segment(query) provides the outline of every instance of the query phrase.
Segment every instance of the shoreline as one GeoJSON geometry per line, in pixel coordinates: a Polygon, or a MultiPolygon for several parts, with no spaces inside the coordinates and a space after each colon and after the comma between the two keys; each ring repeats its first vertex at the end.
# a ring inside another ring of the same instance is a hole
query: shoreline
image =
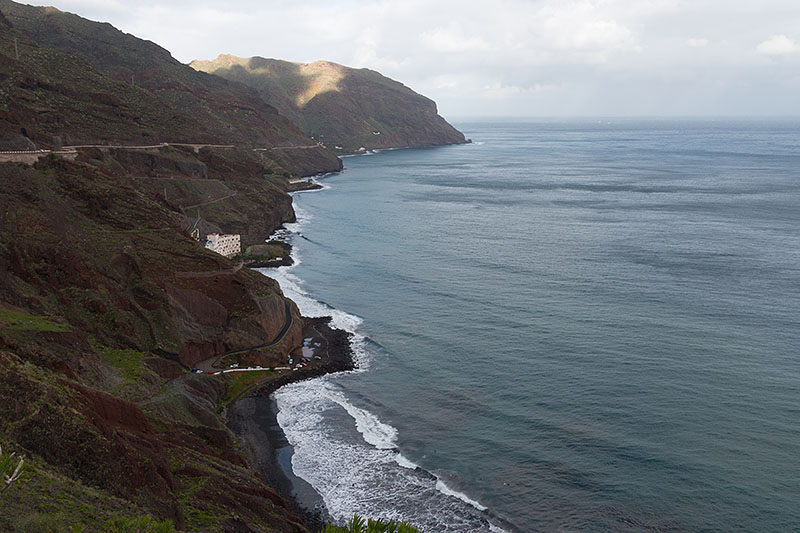
{"type": "MultiPolygon", "coordinates": [[[[293,449],[277,420],[278,408],[272,394],[283,386],[336,373],[355,370],[354,352],[351,343],[353,333],[332,327],[332,316],[316,318],[303,317],[306,324],[303,331],[304,340],[310,337],[323,340],[327,359],[321,364],[313,362],[307,367],[263,381],[249,393],[229,405],[225,411],[226,424],[241,444],[251,469],[264,479],[278,494],[289,502],[294,512],[305,520],[310,531],[321,531],[332,519],[322,496],[310,483],[294,474],[292,466],[293,449]],[[307,334],[307,327],[315,331],[312,335],[307,334]]],[[[286,253],[281,261],[257,266],[268,267],[292,266],[297,263],[293,250],[293,245],[277,234],[288,231],[284,225],[270,238],[282,241],[286,253]]],[[[293,193],[315,192],[327,188],[316,181],[345,171],[344,167],[340,172],[330,172],[301,181],[307,185],[288,192],[293,193]]],[[[392,147],[339,156],[340,158],[364,156],[379,152],[420,148],[434,148],[447,145],[429,145],[425,146],[392,147]]],[[[469,140],[457,144],[471,144],[469,140]]]]}
{"type": "Polygon", "coordinates": [[[289,501],[296,513],[304,519],[311,531],[317,531],[329,522],[330,518],[322,496],[307,482],[294,474],[291,464],[293,450],[277,420],[277,406],[271,394],[285,385],[331,374],[355,369],[350,339],[352,334],[330,326],[331,317],[305,318],[303,338],[311,338],[320,344],[321,363],[267,379],[246,396],[230,404],[225,413],[227,426],[241,443],[249,465],[260,476],[282,497],[289,501]]]}

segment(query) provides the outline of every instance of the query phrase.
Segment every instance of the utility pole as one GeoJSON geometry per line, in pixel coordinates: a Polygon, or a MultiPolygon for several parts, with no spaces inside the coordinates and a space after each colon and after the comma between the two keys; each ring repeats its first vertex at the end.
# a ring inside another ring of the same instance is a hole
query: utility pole
{"type": "Polygon", "coordinates": [[[15,54],[16,60],[19,60],[18,40],[15,36],[14,40],[15,54]]]}

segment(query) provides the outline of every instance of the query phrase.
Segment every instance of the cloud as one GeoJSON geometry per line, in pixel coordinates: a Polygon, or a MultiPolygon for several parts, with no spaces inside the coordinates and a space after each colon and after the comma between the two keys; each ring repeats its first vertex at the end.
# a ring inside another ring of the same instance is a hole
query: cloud
{"type": "Polygon", "coordinates": [[[482,37],[474,35],[470,36],[465,35],[463,30],[459,24],[455,23],[445,27],[440,27],[431,31],[423,32],[420,39],[435,52],[448,53],[455,53],[477,51],[484,51],[490,48],[489,44],[482,37]]]}
{"type": "Polygon", "coordinates": [[[757,52],[767,55],[775,56],[792,54],[800,51],[800,47],[796,42],[785,35],[774,35],[769,39],[760,43],[757,47],[757,52]]]}
{"type": "Polygon", "coordinates": [[[50,3],[89,18],[107,21],[123,30],[158,43],[183,62],[230,53],[244,57],[255,55],[307,62],[323,58],[350,66],[372,68],[436,100],[441,111],[465,116],[475,112],[509,115],[708,114],[800,114],[800,99],[796,98],[797,70],[787,59],[800,56],[799,35],[775,35],[779,28],[800,28],[800,11],[795,0],[761,0],[755,3],[724,0],[498,0],[490,3],[480,0],[230,0],[24,0],[35,3],[50,3]]]}
{"type": "Polygon", "coordinates": [[[685,42],[689,47],[696,48],[702,48],[708,46],[710,40],[702,38],[690,38],[685,42]]]}
{"type": "Polygon", "coordinates": [[[544,20],[543,28],[553,45],[558,49],[589,50],[595,51],[613,49],[631,45],[634,39],[631,30],[610,17],[610,13],[604,13],[595,2],[567,2],[543,8],[540,13],[544,20]]]}

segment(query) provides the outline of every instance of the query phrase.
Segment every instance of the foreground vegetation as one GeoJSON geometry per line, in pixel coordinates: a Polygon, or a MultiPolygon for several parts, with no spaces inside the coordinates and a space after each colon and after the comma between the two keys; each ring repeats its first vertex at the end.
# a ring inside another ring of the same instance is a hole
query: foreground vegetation
{"type": "Polygon", "coordinates": [[[405,522],[398,523],[392,520],[387,521],[383,520],[364,519],[358,515],[354,515],[345,527],[329,525],[323,530],[323,533],[423,533],[415,527],[405,522]]]}

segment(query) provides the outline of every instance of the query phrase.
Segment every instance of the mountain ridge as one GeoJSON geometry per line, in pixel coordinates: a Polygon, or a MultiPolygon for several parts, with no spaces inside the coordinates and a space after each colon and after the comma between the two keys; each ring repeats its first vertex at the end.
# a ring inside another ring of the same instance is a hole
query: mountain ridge
{"type": "Polygon", "coordinates": [[[356,69],[325,60],[303,63],[258,57],[242,58],[227,54],[222,54],[213,60],[196,60],[190,63],[193,68],[245,84],[257,90],[263,99],[297,124],[300,130],[329,147],[349,152],[361,149],[390,148],[458,144],[467,142],[463,135],[440,116],[434,101],[371,69],[356,69]]]}
{"type": "MultiPolygon", "coordinates": [[[[160,121],[159,130],[172,133],[171,138],[157,141],[194,142],[225,144],[234,143],[245,147],[305,146],[313,143],[273,107],[265,103],[248,87],[196,71],[174,59],[169,52],[156,44],[123,32],[106,23],[95,22],[51,7],[36,7],[19,4],[10,0],[0,0],[0,10],[16,31],[21,32],[40,49],[58,52],[85,61],[95,72],[116,83],[116,90],[124,96],[136,90],[147,92],[148,102],[140,108],[158,108],[161,116],[147,117],[150,122],[160,121]],[[177,124],[170,128],[171,121],[177,124]]],[[[108,140],[116,139],[107,131],[108,140]]]]}

